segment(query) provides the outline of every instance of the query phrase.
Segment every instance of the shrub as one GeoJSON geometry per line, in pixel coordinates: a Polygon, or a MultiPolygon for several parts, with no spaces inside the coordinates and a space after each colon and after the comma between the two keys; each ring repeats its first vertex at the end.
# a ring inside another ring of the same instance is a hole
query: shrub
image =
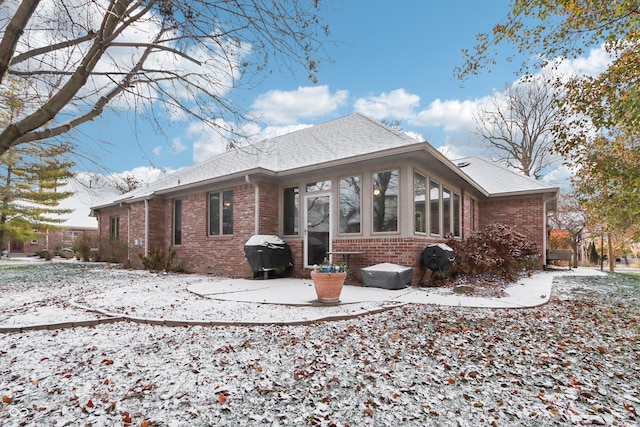
{"type": "Polygon", "coordinates": [[[166,254],[164,249],[152,248],[147,256],[139,255],[141,260],[143,264],[143,268],[147,270],[154,271],[174,271],[172,268],[172,264],[176,254],[174,249],[167,250],[166,254]]]}
{"type": "Polygon", "coordinates": [[[108,239],[99,239],[99,260],[104,262],[119,263],[128,266],[128,256],[129,248],[127,244],[116,240],[108,239]]]}
{"type": "Polygon", "coordinates": [[[91,237],[87,233],[82,233],[79,238],[74,241],[72,248],[80,260],[85,262],[90,261],[91,255],[91,251],[93,244],[91,237]]]}
{"type": "Polygon", "coordinates": [[[472,235],[465,240],[456,240],[450,237],[447,243],[454,251],[456,260],[450,271],[451,277],[464,276],[477,278],[482,277],[490,280],[499,278],[514,282],[521,273],[535,269],[538,264],[538,256],[537,245],[532,242],[528,242],[524,236],[505,224],[491,224],[481,231],[472,235]]]}

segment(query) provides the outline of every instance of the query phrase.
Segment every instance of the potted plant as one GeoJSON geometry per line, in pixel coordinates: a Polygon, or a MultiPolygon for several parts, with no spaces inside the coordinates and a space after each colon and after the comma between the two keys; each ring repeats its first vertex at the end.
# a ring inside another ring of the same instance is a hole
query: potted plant
{"type": "Polygon", "coordinates": [[[335,304],[339,303],[339,299],[347,274],[347,269],[345,265],[338,265],[330,263],[326,258],[322,264],[314,266],[314,268],[311,272],[311,277],[313,281],[317,296],[319,301],[324,304],[335,304]]]}

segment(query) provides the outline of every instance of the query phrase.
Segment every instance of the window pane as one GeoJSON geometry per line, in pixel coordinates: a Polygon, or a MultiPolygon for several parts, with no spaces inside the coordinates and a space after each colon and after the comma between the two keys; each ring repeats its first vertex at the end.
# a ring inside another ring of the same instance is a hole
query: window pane
{"type": "Polygon", "coordinates": [[[453,193],[453,225],[454,229],[453,232],[455,237],[461,237],[461,223],[460,210],[461,206],[460,202],[461,200],[459,194],[453,193]]]}
{"type": "Polygon", "coordinates": [[[181,245],[181,228],[182,222],[181,218],[182,214],[181,204],[181,200],[175,200],[174,203],[174,245],[181,245]]]}
{"type": "Polygon", "coordinates": [[[220,235],[220,193],[211,193],[209,199],[209,235],[220,235]]]}
{"type": "Polygon", "coordinates": [[[426,177],[416,172],[414,174],[414,204],[415,232],[426,233],[426,177]]]}
{"type": "Polygon", "coordinates": [[[443,222],[443,230],[444,234],[451,233],[451,191],[448,189],[443,187],[442,191],[443,217],[442,224],[443,222]]]}
{"type": "Polygon", "coordinates": [[[286,235],[297,235],[299,232],[298,224],[299,218],[299,187],[292,187],[290,188],[285,188],[283,196],[283,233],[286,235]]]}
{"type": "Polygon", "coordinates": [[[360,233],[361,216],[360,215],[361,193],[360,189],[361,177],[351,177],[351,178],[340,179],[340,204],[339,233],[360,233]]]}
{"type": "Polygon", "coordinates": [[[373,174],[373,232],[397,231],[398,227],[397,221],[398,213],[398,170],[390,171],[373,174]]]}
{"type": "Polygon", "coordinates": [[[440,235],[440,185],[436,182],[430,180],[430,233],[436,235],[440,235]]]}
{"type": "Polygon", "coordinates": [[[306,191],[309,192],[324,191],[331,190],[331,182],[330,180],[326,180],[324,181],[320,181],[306,184],[306,191]]]}
{"type": "Polygon", "coordinates": [[[119,237],[119,217],[110,217],[110,232],[111,238],[116,239],[120,238],[119,237]]]}
{"type": "Polygon", "coordinates": [[[223,192],[222,218],[223,234],[233,234],[233,193],[231,189],[227,191],[223,192]]]}

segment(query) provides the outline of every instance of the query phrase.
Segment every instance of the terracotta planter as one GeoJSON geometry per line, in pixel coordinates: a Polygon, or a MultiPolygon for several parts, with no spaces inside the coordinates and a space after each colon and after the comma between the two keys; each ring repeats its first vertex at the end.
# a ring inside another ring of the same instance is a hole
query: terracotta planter
{"type": "Polygon", "coordinates": [[[314,282],[316,293],[320,302],[326,304],[335,304],[339,303],[339,299],[347,274],[346,272],[336,273],[326,273],[311,271],[311,277],[314,282]]]}

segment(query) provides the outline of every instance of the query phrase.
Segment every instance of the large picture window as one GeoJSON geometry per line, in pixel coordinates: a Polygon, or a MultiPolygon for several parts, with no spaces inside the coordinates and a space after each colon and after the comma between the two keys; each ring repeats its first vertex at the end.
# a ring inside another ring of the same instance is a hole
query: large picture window
{"type": "Polygon", "coordinates": [[[181,245],[182,218],[182,200],[178,199],[174,201],[173,220],[174,240],[174,245],[181,245]]]}
{"type": "Polygon", "coordinates": [[[283,192],[283,235],[299,235],[299,187],[291,187],[289,188],[285,188],[283,192]]]}
{"type": "Polygon", "coordinates": [[[427,181],[426,177],[414,171],[414,210],[415,226],[414,231],[420,233],[426,233],[427,216],[426,209],[426,203],[427,181]]]}
{"type": "Polygon", "coordinates": [[[373,232],[392,232],[398,230],[398,206],[399,184],[399,175],[397,170],[391,170],[393,171],[381,172],[373,174],[373,206],[373,232]]]}
{"type": "Polygon", "coordinates": [[[229,190],[222,192],[210,193],[209,198],[209,235],[228,235],[233,234],[233,192],[229,190]]]}
{"type": "Polygon", "coordinates": [[[357,175],[356,177],[344,178],[340,180],[340,197],[340,204],[339,233],[360,233],[361,229],[361,216],[360,212],[361,200],[361,178],[357,175]]]}
{"type": "Polygon", "coordinates": [[[430,181],[430,233],[433,235],[441,235],[440,212],[440,184],[434,181],[430,181]]]}

